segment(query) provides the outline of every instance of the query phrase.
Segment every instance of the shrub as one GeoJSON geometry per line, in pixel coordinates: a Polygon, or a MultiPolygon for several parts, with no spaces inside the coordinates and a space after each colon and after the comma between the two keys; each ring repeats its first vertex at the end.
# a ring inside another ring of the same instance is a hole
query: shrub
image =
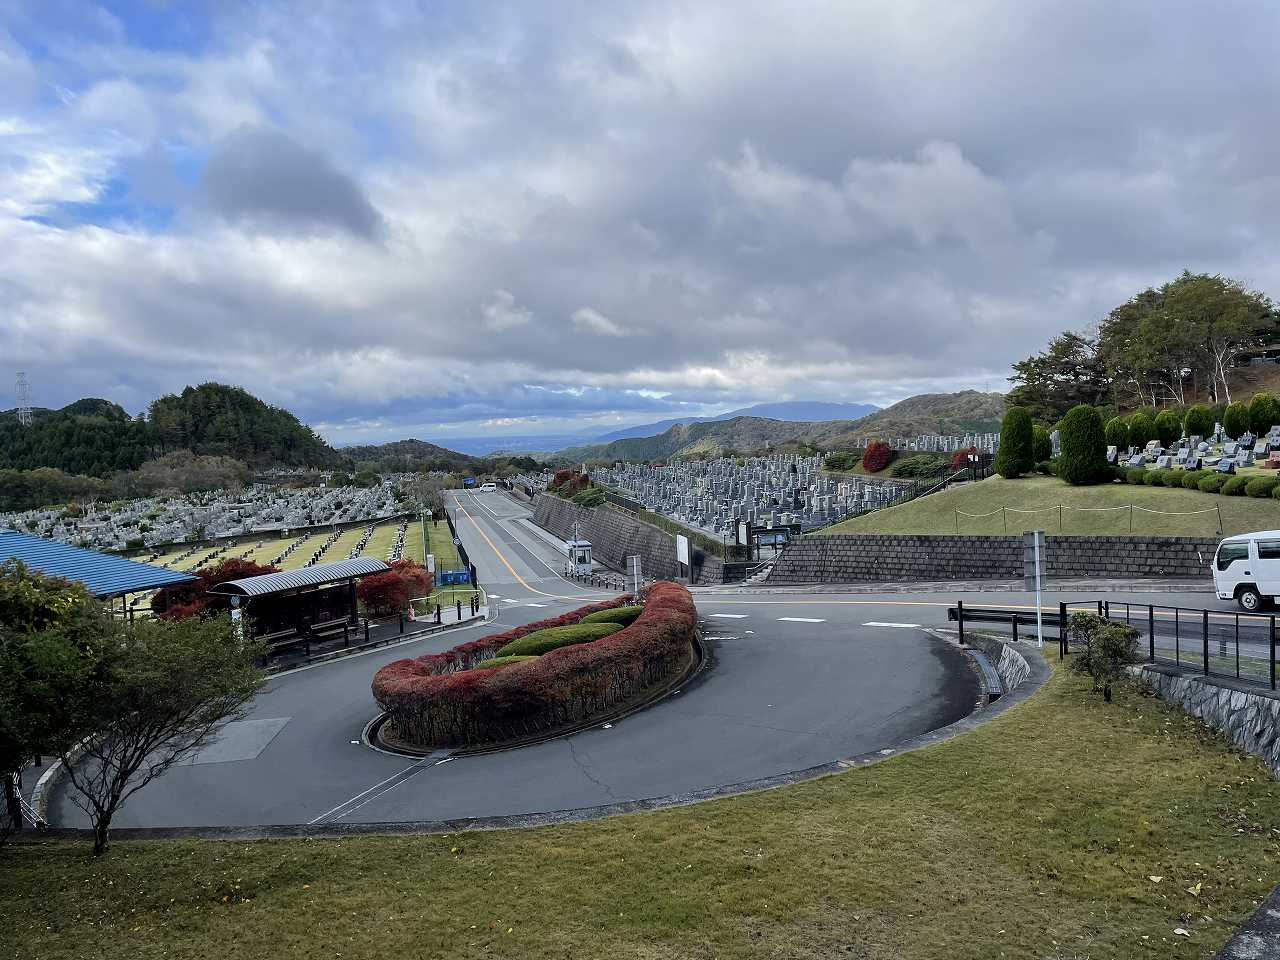
{"type": "Polygon", "coordinates": [[[1233,440],[1237,439],[1250,429],[1250,414],[1249,409],[1244,403],[1237,401],[1227,405],[1221,421],[1225,434],[1233,440]]]}
{"type": "Polygon", "coordinates": [[[1280,401],[1270,394],[1260,392],[1254,396],[1249,406],[1249,421],[1253,432],[1258,435],[1264,435],[1270,430],[1271,426],[1280,425],[1280,401]]]}
{"type": "Polygon", "coordinates": [[[1147,472],[1145,468],[1131,468],[1126,471],[1125,478],[1126,482],[1133,485],[1145,485],[1147,472]]]}
{"type": "Polygon", "coordinates": [[[1165,469],[1154,469],[1148,472],[1147,484],[1154,487],[1163,486],[1167,486],[1171,478],[1172,471],[1165,469]]]}
{"type": "Polygon", "coordinates": [[[450,652],[393,662],[381,668],[373,679],[373,693],[397,737],[418,745],[457,745],[498,742],[582,722],[641,696],[680,675],[690,665],[698,615],[687,589],[666,581],[651,586],[643,613],[634,623],[600,640],[554,650],[533,660],[499,669],[457,669],[492,658],[496,643],[523,629],[525,635],[557,622],[576,622],[589,613],[629,603],[629,596],[583,608],[569,614],[461,645],[450,652]]]}
{"type": "Polygon", "coordinates": [[[1058,459],[1058,476],[1071,485],[1098,483],[1115,475],[1106,462],[1105,438],[1101,419],[1096,409],[1087,405],[1078,405],[1069,411],[1063,420],[1060,433],[1061,455],[1058,459]]]}
{"type": "Polygon", "coordinates": [[[1215,423],[1214,411],[1203,405],[1194,405],[1187,410],[1184,419],[1184,430],[1187,437],[1196,436],[1207,437],[1212,434],[1215,423]]]}
{"type": "Polygon", "coordinates": [[[1104,431],[1107,445],[1116,447],[1118,451],[1124,451],[1130,447],[1130,430],[1129,425],[1122,417],[1115,417],[1107,421],[1104,431]]]}
{"type": "Polygon", "coordinates": [[[956,471],[970,468],[969,456],[979,454],[978,448],[971,446],[956,451],[952,457],[951,466],[953,471],[956,471]]]}
{"type": "Polygon", "coordinates": [[[1183,424],[1182,419],[1172,410],[1163,410],[1155,419],[1154,425],[1158,439],[1162,447],[1168,448],[1174,444],[1182,435],[1183,424]]]}
{"type": "Polygon", "coordinates": [[[1201,480],[1210,475],[1209,471],[1199,470],[1185,471],[1182,477],[1182,485],[1185,489],[1196,490],[1201,480]]]}
{"type": "Polygon", "coordinates": [[[1239,496],[1244,495],[1248,481],[1248,477],[1237,475],[1230,476],[1222,486],[1220,491],[1223,495],[1230,496],[1239,496]]]}
{"type": "Polygon", "coordinates": [[[278,567],[264,566],[242,558],[228,558],[213,566],[195,571],[199,581],[161,589],[152,598],[152,608],[156,615],[166,619],[184,619],[188,617],[230,610],[230,596],[207,593],[210,588],[229,581],[278,572],[278,567]]]}
{"type": "Polygon", "coordinates": [[[1272,497],[1275,499],[1280,499],[1280,485],[1276,485],[1278,486],[1272,491],[1272,497]]]}
{"type": "Polygon", "coordinates": [[[536,659],[536,656],[530,655],[517,655],[515,656],[505,656],[492,658],[479,662],[472,669],[492,669],[530,660],[536,659]]]}
{"type": "Polygon", "coordinates": [[[1266,498],[1271,497],[1273,492],[1280,484],[1280,478],[1274,477],[1256,477],[1247,481],[1245,492],[1247,496],[1255,498],[1266,498]]]}
{"type": "Polygon", "coordinates": [[[1111,703],[1113,684],[1124,677],[1128,666],[1141,660],[1138,650],[1138,631],[1128,624],[1105,620],[1089,613],[1073,613],[1068,622],[1073,642],[1076,646],[1071,669],[1092,676],[1094,691],[1102,690],[1104,702],[1111,703]]]}
{"type": "Polygon", "coordinates": [[[605,496],[603,490],[593,486],[582,490],[572,497],[572,502],[583,507],[597,507],[603,505],[605,501],[605,496]]]}
{"type": "Polygon", "coordinates": [[[824,461],[824,467],[829,470],[840,471],[852,471],[858,464],[861,458],[858,454],[850,452],[834,452],[827,455],[824,461]]]}
{"type": "Polygon", "coordinates": [[[1055,471],[1055,467],[1053,461],[1044,461],[1036,463],[1035,467],[1035,472],[1045,475],[1053,475],[1055,471]]]}
{"type": "Polygon", "coordinates": [[[1009,479],[1016,478],[1030,471],[1035,463],[1033,439],[1033,424],[1029,413],[1025,408],[1014,406],[1007,410],[1002,423],[1000,442],[994,466],[996,471],[1002,476],[1009,479]]]}
{"type": "Polygon", "coordinates": [[[1142,448],[1150,441],[1157,438],[1157,434],[1154,420],[1145,413],[1136,413],[1128,419],[1129,445],[1138,448],[1142,448]]]}
{"type": "Polygon", "coordinates": [[[1038,463],[1052,460],[1052,439],[1049,430],[1042,426],[1034,425],[1032,435],[1032,441],[1033,459],[1038,463]]]}
{"type": "Polygon", "coordinates": [[[638,618],[644,608],[639,603],[600,611],[584,616],[579,622],[583,624],[594,623],[616,623],[624,625],[628,625],[638,618]]]}
{"type": "Polygon", "coordinates": [[[1209,473],[1211,474],[1201,479],[1197,485],[1200,491],[1208,493],[1219,493],[1224,485],[1229,476],[1216,473],[1209,473]]]}
{"type": "Polygon", "coordinates": [[[862,465],[864,470],[869,473],[877,473],[887,467],[893,458],[894,452],[887,442],[876,440],[868,444],[862,455],[862,465]]]}
{"type": "Polygon", "coordinates": [[[410,560],[400,560],[390,564],[390,570],[362,578],[357,587],[357,596],[368,612],[375,616],[388,616],[406,608],[412,599],[429,595],[433,587],[435,577],[422,566],[410,560]]]}
{"type": "Polygon", "coordinates": [[[892,475],[896,477],[929,479],[945,477],[951,473],[951,466],[948,460],[932,454],[917,454],[896,461],[892,469],[892,475]]]}
{"type": "Polygon", "coordinates": [[[589,624],[580,622],[577,624],[543,629],[513,641],[500,648],[497,652],[497,657],[522,656],[539,656],[554,649],[598,640],[622,629],[622,625],[617,623],[595,623],[589,624]]]}

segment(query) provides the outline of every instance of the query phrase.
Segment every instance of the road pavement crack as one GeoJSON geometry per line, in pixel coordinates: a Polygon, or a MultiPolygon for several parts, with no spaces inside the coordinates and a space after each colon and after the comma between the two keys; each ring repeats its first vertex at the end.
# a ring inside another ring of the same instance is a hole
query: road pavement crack
{"type": "Polygon", "coordinates": [[[612,801],[618,801],[617,797],[609,785],[600,780],[589,771],[582,758],[578,756],[572,737],[564,740],[568,747],[572,760],[586,779],[600,788],[612,801]]]}

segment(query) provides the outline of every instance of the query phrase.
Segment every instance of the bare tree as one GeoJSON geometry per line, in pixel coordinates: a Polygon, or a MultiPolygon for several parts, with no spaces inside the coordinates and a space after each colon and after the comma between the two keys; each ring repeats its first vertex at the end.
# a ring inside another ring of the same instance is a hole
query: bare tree
{"type": "Polygon", "coordinates": [[[265,678],[256,664],[261,648],[239,639],[227,617],[174,621],[151,620],[132,625],[121,624],[103,652],[101,664],[92,679],[65,693],[81,714],[82,727],[96,731],[80,744],[78,757],[69,749],[60,755],[75,791],[72,800],[91,818],[96,856],[107,849],[111,820],[127,799],[153,779],[210,742],[225,723],[242,718],[265,678]]]}

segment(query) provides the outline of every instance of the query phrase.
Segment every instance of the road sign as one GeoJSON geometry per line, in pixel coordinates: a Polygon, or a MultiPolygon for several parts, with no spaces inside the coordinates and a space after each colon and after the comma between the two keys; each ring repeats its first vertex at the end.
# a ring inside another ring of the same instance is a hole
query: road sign
{"type": "Polygon", "coordinates": [[[459,538],[455,537],[453,540],[453,544],[456,546],[460,546],[461,542],[459,538]]]}

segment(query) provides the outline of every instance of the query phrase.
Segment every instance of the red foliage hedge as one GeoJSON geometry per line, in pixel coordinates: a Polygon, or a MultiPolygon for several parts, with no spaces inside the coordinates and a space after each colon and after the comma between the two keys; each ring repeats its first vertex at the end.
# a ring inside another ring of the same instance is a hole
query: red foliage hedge
{"type": "Polygon", "coordinates": [[[260,565],[246,559],[230,557],[213,566],[203,568],[195,572],[199,581],[160,589],[152,599],[152,609],[159,618],[175,620],[184,619],[213,611],[230,610],[230,597],[206,592],[211,588],[228,581],[279,572],[278,567],[260,565]]]}
{"type": "Polygon", "coordinates": [[[357,596],[371,614],[378,616],[386,616],[406,608],[410,600],[430,595],[434,582],[434,575],[421,565],[413,561],[405,559],[390,563],[388,571],[363,578],[357,586],[357,596]]]}
{"type": "Polygon", "coordinates": [[[862,465],[864,470],[869,473],[876,473],[886,468],[893,458],[893,451],[887,442],[879,441],[873,441],[865,448],[862,458],[862,465]]]}
{"type": "Polygon", "coordinates": [[[642,614],[629,626],[600,640],[552,650],[538,658],[504,667],[471,669],[472,665],[489,658],[506,643],[543,628],[577,623],[586,614],[634,602],[627,595],[455,647],[444,653],[393,662],[378,670],[371,689],[399,738],[419,746],[456,746],[500,742],[580,722],[636,697],[678,674],[688,666],[698,617],[690,592],[677,583],[661,582],[651,586],[642,614]]]}

